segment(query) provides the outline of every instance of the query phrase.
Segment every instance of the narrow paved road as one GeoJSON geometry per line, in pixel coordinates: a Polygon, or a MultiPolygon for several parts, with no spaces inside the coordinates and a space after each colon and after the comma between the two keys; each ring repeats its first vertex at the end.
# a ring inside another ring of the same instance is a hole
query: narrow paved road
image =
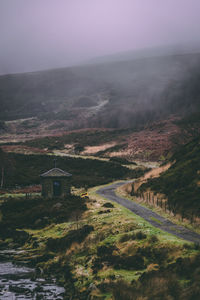
{"type": "Polygon", "coordinates": [[[196,243],[200,244],[200,234],[195,233],[184,227],[175,224],[161,216],[157,214],[149,209],[142,206],[137,203],[131,201],[116,195],[115,190],[120,186],[128,182],[120,182],[98,189],[97,193],[105,198],[118,203],[144,219],[154,226],[161,229],[162,230],[174,235],[187,241],[196,243]]]}

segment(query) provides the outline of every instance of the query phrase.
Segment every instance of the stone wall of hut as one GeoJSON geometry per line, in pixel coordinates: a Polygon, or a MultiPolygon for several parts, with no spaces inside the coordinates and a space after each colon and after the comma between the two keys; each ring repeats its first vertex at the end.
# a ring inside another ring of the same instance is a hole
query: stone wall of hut
{"type": "Polygon", "coordinates": [[[59,197],[64,197],[70,194],[71,189],[70,178],[43,178],[42,181],[42,196],[46,198],[53,198],[54,196],[53,188],[53,184],[55,180],[61,182],[61,196],[59,197]]]}

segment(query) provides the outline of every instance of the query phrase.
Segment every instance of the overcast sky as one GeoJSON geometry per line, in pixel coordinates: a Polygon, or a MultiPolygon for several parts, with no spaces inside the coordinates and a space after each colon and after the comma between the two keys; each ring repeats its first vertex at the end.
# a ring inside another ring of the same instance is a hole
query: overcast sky
{"type": "Polygon", "coordinates": [[[200,40],[200,0],[0,0],[0,74],[38,70],[57,67],[63,67],[81,62],[95,57],[135,49],[158,46],[160,45],[181,43],[194,40],[200,40]]]}

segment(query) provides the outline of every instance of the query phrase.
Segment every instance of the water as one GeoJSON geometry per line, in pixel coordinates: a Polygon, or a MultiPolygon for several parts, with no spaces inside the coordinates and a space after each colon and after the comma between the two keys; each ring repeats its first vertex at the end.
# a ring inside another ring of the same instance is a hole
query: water
{"type": "Polygon", "coordinates": [[[52,279],[49,281],[42,278],[36,278],[34,269],[23,266],[14,265],[11,261],[6,261],[11,254],[11,252],[1,251],[0,254],[0,300],[22,300],[29,299],[38,300],[42,299],[51,300],[62,300],[63,298],[64,288],[60,287],[55,284],[55,279],[52,279]]]}

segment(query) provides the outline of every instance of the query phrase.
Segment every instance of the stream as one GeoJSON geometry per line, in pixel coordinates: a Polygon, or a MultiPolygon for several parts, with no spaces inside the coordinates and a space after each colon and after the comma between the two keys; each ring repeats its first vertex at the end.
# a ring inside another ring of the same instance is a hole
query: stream
{"type": "Polygon", "coordinates": [[[29,299],[38,300],[42,299],[51,300],[62,300],[64,292],[65,292],[64,288],[57,286],[55,278],[50,280],[36,277],[36,273],[35,270],[26,266],[13,264],[12,256],[18,253],[13,250],[4,250],[0,252],[0,300],[22,300],[29,299]]]}

